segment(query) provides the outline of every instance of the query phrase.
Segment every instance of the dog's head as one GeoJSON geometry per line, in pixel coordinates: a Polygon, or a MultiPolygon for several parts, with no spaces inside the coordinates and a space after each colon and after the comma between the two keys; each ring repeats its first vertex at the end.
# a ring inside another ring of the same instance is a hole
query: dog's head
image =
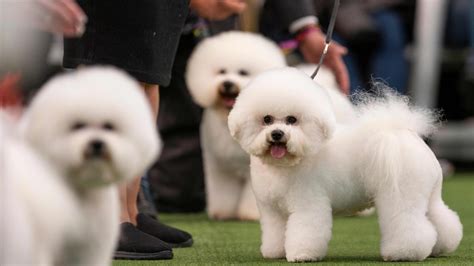
{"type": "Polygon", "coordinates": [[[317,153],[322,145],[331,137],[335,126],[335,118],[329,98],[325,91],[302,72],[292,68],[283,68],[265,72],[255,78],[239,96],[233,109],[230,113],[228,121],[230,131],[232,135],[240,144],[245,151],[254,156],[260,157],[264,162],[276,165],[296,165],[306,156],[317,153]]]}
{"type": "Polygon", "coordinates": [[[272,42],[257,34],[241,32],[227,32],[205,40],[197,46],[189,60],[186,73],[186,81],[192,96],[196,103],[205,108],[222,108],[229,111],[234,105],[236,97],[251,78],[265,70],[282,67],[286,65],[284,57],[278,47],[272,42]]]}
{"type": "Polygon", "coordinates": [[[22,131],[31,144],[50,161],[53,167],[57,169],[59,173],[70,178],[72,182],[80,186],[101,185],[141,175],[157,156],[159,149],[159,141],[151,110],[139,84],[120,71],[111,68],[95,67],[58,76],[47,83],[33,100],[22,122],[22,131]]]}

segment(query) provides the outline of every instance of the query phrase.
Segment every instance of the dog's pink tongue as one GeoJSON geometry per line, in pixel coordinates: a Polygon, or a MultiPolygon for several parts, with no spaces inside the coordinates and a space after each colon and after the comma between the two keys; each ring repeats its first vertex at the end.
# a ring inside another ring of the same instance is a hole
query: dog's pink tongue
{"type": "Polygon", "coordinates": [[[286,147],[283,145],[272,145],[270,151],[272,157],[276,159],[280,159],[284,157],[286,155],[287,151],[286,147]]]}
{"type": "Polygon", "coordinates": [[[223,99],[224,105],[228,108],[232,108],[234,106],[235,102],[235,98],[225,98],[223,99]]]}

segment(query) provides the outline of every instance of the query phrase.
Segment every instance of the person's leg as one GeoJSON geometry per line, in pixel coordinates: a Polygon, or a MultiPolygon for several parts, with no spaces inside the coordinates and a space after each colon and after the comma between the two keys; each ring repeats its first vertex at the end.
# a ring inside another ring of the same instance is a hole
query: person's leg
{"type": "Polygon", "coordinates": [[[138,195],[140,188],[141,177],[140,176],[135,178],[129,183],[128,183],[126,188],[127,198],[126,204],[131,223],[135,225],[137,225],[136,219],[137,213],[138,215],[137,201],[138,195]]]}
{"type": "Polygon", "coordinates": [[[158,212],[202,212],[205,208],[205,200],[204,177],[201,146],[200,141],[200,126],[202,110],[193,100],[186,85],[185,78],[186,64],[196,44],[196,40],[192,34],[186,34],[181,37],[173,67],[171,81],[168,86],[160,88],[160,109],[157,123],[159,127],[159,132],[164,144],[159,159],[149,172],[148,179],[153,200],[158,212]]]}
{"type": "Polygon", "coordinates": [[[127,184],[123,184],[119,186],[119,192],[120,212],[120,223],[132,222],[131,221],[130,216],[128,211],[127,198],[127,184]]]}
{"type": "Polygon", "coordinates": [[[159,85],[152,84],[142,83],[143,88],[146,96],[150,104],[150,106],[154,115],[155,119],[156,119],[158,115],[159,105],[160,96],[159,93],[159,85]]]}
{"type": "MultiPolygon", "coordinates": [[[[142,177],[136,177],[131,183],[127,184],[125,194],[126,192],[126,201],[121,203],[125,204],[129,219],[129,222],[135,225],[138,230],[163,241],[174,247],[190,247],[193,243],[192,236],[188,233],[161,223],[155,219],[149,216],[139,212],[137,199],[141,188],[141,181],[142,177]]],[[[157,118],[159,107],[159,86],[155,85],[142,83],[142,86],[156,120],[157,118]]]]}
{"type": "Polygon", "coordinates": [[[404,51],[406,44],[405,35],[401,19],[393,12],[381,10],[372,15],[377,24],[377,26],[381,35],[381,40],[379,48],[374,53],[371,64],[372,73],[375,78],[382,78],[391,87],[403,94],[406,92],[408,80],[408,64],[404,56],[404,51]]]}
{"type": "MultiPolygon", "coordinates": [[[[126,204],[131,223],[135,225],[137,224],[136,219],[138,212],[137,200],[140,189],[141,177],[137,177],[131,182],[127,185],[126,194],[127,192],[126,204]]],[[[159,104],[159,87],[158,85],[142,83],[142,86],[151,108],[155,119],[156,120],[158,114],[159,104]]]]}
{"type": "MultiPolygon", "coordinates": [[[[172,255],[171,246],[180,246],[182,247],[191,246],[193,242],[191,235],[185,232],[165,225],[160,223],[156,220],[138,211],[138,196],[141,186],[141,177],[136,177],[133,181],[120,188],[121,218],[121,235],[118,246],[114,256],[115,259],[172,259],[172,255]]],[[[156,121],[158,112],[159,102],[159,86],[155,85],[142,83],[142,87],[152,110],[154,116],[156,121]]]]}

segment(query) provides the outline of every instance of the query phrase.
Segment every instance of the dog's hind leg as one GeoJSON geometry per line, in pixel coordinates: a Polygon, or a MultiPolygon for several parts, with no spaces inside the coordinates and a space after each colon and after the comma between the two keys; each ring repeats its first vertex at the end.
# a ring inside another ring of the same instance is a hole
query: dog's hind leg
{"type": "Polygon", "coordinates": [[[431,255],[436,256],[447,253],[453,252],[458,247],[463,235],[463,229],[458,215],[446,206],[441,197],[442,180],[440,179],[436,185],[429,203],[428,217],[432,223],[433,223],[438,234],[437,240],[431,255]]]}
{"type": "Polygon", "coordinates": [[[258,220],[260,216],[259,213],[257,206],[256,200],[251,186],[251,182],[250,178],[245,181],[245,182],[240,199],[237,215],[240,220],[258,220]]]}
{"type": "Polygon", "coordinates": [[[368,141],[365,153],[369,157],[365,158],[367,166],[363,175],[374,197],[381,233],[381,255],[385,261],[421,261],[430,255],[436,242],[437,234],[434,226],[427,216],[430,198],[434,187],[440,175],[438,163],[434,155],[422,140],[411,132],[404,130],[395,130],[372,135],[368,141]]]}
{"type": "Polygon", "coordinates": [[[428,219],[426,215],[428,208],[428,199],[424,197],[418,197],[407,192],[393,193],[386,191],[381,191],[376,198],[376,207],[378,214],[381,233],[381,255],[385,261],[419,261],[423,260],[430,255],[436,241],[437,234],[434,226],[428,219]]]}

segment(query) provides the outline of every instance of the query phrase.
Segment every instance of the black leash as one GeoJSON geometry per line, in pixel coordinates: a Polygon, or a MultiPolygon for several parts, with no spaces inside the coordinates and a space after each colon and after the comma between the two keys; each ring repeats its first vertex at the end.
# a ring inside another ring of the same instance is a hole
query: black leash
{"type": "Polygon", "coordinates": [[[331,42],[336,18],[340,2],[339,0],[335,0],[331,15],[330,21],[327,32],[325,42],[325,46],[322,54],[316,69],[311,76],[313,80],[316,76],[321,66],[328,51],[329,46],[331,42]]]}

